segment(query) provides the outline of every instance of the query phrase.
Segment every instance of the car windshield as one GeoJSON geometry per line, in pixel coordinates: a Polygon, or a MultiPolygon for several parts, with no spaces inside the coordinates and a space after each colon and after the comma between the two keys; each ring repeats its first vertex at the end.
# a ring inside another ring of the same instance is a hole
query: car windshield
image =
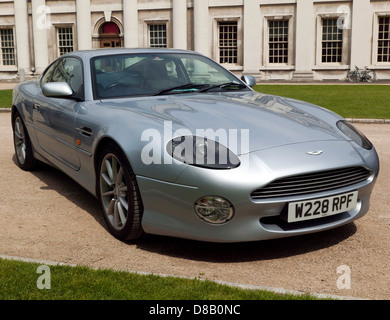
{"type": "Polygon", "coordinates": [[[94,91],[95,98],[100,99],[135,96],[146,96],[172,94],[206,92],[233,90],[248,90],[247,86],[225,69],[210,59],[196,54],[150,53],[144,53],[142,54],[130,54],[108,55],[93,58],[91,62],[94,91]]]}

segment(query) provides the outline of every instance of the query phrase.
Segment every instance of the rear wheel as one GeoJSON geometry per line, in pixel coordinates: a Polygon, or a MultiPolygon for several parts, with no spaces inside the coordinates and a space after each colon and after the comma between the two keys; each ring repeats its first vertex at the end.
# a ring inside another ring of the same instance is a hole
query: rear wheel
{"type": "Polygon", "coordinates": [[[97,181],[98,183],[98,191],[105,221],[109,230],[112,235],[121,240],[135,240],[141,237],[144,233],[141,225],[143,209],[141,198],[135,176],[126,157],[120,149],[114,144],[109,144],[103,150],[100,156],[97,181]]]}
{"type": "Polygon", "coordinates": [[[371,70],[368,70],[365,75],[365,80],[370,83],[374,82],[375,80],[376,82],[376,75],[375,71],[371,70]]]}
{"type": "Polygon", "coordinates": [[[26,171],[33,170],[36,165],[36,161],[34,157],[33,152],[31,141],[26,128],[20,115],[18,112],[16,112],[13,119],[13,132],[14,146],[17,163],[20,168],[26,171]]]}

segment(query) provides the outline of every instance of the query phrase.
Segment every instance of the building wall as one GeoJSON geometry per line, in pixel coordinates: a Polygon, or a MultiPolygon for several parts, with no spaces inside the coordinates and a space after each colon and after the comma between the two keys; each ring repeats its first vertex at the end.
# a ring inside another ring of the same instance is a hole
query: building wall
{"type": "Polygon", "coordinates": [[[0,79],[12,80],[21,77],[33,77],[39,75],[47,65],[65,51],[99,48],[102,44],[101,28],[105,22],[115,22],[119,28],[120,45],[127,47],[148,47],[162,40],[166,47],[194,50],[207,55],[238,74],[252,74],[259,80],[344,80],[347,71],[356,65],[360,67],[368,66],[376,71],[380,80],[390,80],[390,35],[388,19],[390,15],[390,1],[374,0],[217,0],[69,0],[62,1],[45,0],[0,0],[0,79]],[[73,37],[67,44],[63,48],[58,37],[73,37]],[[343,21],[335,31],[334,24],[343,21]]]}

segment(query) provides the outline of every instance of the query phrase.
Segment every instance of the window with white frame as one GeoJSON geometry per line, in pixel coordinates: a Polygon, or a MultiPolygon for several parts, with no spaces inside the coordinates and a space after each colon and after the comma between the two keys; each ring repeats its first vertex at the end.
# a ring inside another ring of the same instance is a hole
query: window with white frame
{"type": "Polygon", "coordinates": [[[383,62],[385,63],[390,62],[390,17],[388,16],[382,16],[384,17],[379,17],[378,32],[378,44],[377,61],[381,63],[383,62]]]}
{"type": "Polygon", "coordinates": [[[0,43],[1,53],[0,62],[0,66],[15,66],[16,64],[15,54],[14,33],[12,28],[7,28],[9,29],[0,29],[0,43]]]}
{"type": "Polygon", "coordinates": [[[57,30],[57,37],[58,53],[60,56],[67,53],[74,51],[73,31],[72,27],[58,27],[57,30]]]}
{"type": "Polygon", "coordinates": [[[322,48],[321,59],[322,63],[342,63],[343,43],[343,29],[339,27],[338,22],[339,18],[322,18],[322,48]]]}
{"type": "Polygon", "coordinates": [[[149,47],[154,48],[166,48],[167,46],[167,25],[165,24],[149,24],[148,26],[149,40],[149,47]]]}
{"type": "Polygon", "coordinates": [[[218,23],[218,39],[219,61],[221,63],[234,64],[238,64],[238,21],[222,21],[218,23]]]}
{"type": "Polygon", "coordinates": [[[288,64],[289,48],[289,20],[268,20],[268,31],[269,39],[268,46],[269,50],[268,55],[268,59],[270,64],[288,64]]]}

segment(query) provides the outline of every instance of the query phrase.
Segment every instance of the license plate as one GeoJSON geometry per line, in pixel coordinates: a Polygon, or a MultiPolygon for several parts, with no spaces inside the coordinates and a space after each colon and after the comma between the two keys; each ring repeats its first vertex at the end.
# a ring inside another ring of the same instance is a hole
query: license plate
{"type": "Polygon", "coordinates": [[[358,199],[358,191],[348,193],[344,194],[335,196],[305,201],[295,202],[289,203],[288,210],[288,223],[295,222],[315,219],[319,218],[338,214],[347,211],[354,209],[356,207],[358,199]]]}

